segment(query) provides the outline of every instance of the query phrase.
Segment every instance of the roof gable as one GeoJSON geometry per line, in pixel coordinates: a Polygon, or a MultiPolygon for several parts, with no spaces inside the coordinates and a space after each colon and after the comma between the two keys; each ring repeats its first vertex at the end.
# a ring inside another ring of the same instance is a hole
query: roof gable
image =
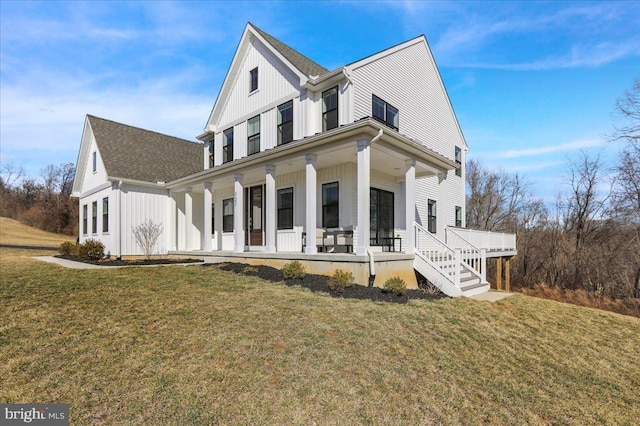
{"type": "MultiPolygon", "coordinates": [[[[92,134],[98,147],[108,179],[127,179],[153,183],[170,181],[191,174],[195,173],[203,168],[203,146],[198,143],[119,123],[90,115],[87,115],[79,157],[77,170],[85,170],[89,154],[89,132],[92,134]]],[[[74,192],[81,189],[84,175],[74,184],[74,192]]]]}
{"type": "Polygon", "coordinates": [[[204,131],[220,130],[213,128],[214,123],[218,122],[226,106],[228,100],[231,95],[243,65],[243,60],[251,47],[253,42],[258,41],[267,49],[287,68],[299,79],[299,85],[303,84],[311,77],[315,77],[329,72],[328,70],[255,26],[249,22],[246,27],[241,38],[210,115],[204,131]]]}

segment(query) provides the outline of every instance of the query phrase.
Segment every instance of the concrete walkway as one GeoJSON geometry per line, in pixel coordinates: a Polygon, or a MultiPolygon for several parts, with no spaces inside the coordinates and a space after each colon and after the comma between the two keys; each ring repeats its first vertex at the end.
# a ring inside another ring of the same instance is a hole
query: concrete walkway
{"type": "Polygon", "coordinates": [[[59,258],[52,256],[33,256],[32,258],[43,262],[55,264],[72,269],[108,269],[113,268],[136,267],[145,267],[168,266],[178,266],[201,265],[204,263],[174,263],[166,264],[144,265],[132,265],[110,266],[97,265],[80,262],[59,258]]]}
{"type": "Polygon", "coordinates": [[[495,302],[511,296],[514,294],[512,293],[504,292],[500,291],[490,290],[491,291],[468,297],[471,299],[482,301],[495,302]]]}

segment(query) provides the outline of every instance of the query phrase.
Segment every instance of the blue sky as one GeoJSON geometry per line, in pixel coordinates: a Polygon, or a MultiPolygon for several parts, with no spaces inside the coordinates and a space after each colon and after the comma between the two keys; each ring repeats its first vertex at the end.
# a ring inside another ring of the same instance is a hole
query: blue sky
{"type": "Polygon", "coordinates": [[[550,201],[564,185],[567,160],[583,150],[600,154],[611,164],[620,147],[604,140],[613,128],[615,102],[640,74],[640,2],[631,2],[330,2],[54,2],[0,1],[0,161],[24,167],[28,175],[37,176],[45,165],[76,161],[85,114],[95,115],[193,140],[203,129],[247,21],[253,23],[330,70],[424,33],[427,37],[470,149],[469,158],[480,160],[487,167],[520,173],[533,183],[536,194],[550,201]]]}

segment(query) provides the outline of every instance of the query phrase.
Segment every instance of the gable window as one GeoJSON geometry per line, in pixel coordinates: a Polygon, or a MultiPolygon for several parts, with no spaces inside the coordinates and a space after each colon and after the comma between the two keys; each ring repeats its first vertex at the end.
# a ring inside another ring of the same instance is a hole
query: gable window
{"type": "Polygon", "coordinates": [[[258,88],[258,66],[250,71],[250,93],[256,91],[258,88]]]}
{"type": "Polygon", "coordinates": [[[229,162],[233,160],[234,155],[233,150],[233,127],[228,129],[223,132],[223,163],[229,162]]]}
{"type": "Polygon", "coordinates": [[[326,228],[335,228],[339,226],[339,183],[337,182],[322,184],[322,226],[326,228]]]}
{"type": "Polygon", "coordinates": [[[97,233],[97,201],[93,201],[95,202],[92,202],[92,226],[91,231],[92,235],[97,233]]]}
{"type": "Polygon", "coordinates": [[[459,206],[455,206],[455,226],[458,227],[462,227],[462,208],[459,206]]]}
{"type": "Polygon", "coordinates": [[[455,162],[457,163],[457,167],[455,171],[456,176],[461,176],[462,159],[461,148],[456,146],[455,149],[455,162]]]}
{"type": "Polygon", "coordinates": [[[436,201],[431,199],[428,199],[428,231],[432,233],[436,233],[437,222],[436,211],[437,213],[436,201]]]}
{"type": "Polygon", "coordinates": [[[379,98],[375,95],[372,95],[372,117],[382,122],[396,130],[398,130],[399,126],[399,116],[398,109],[392,106],[383,100],[379,98]]]}
{"type": "Polygon", "coordinates": [[[280,145],[293,141],[293,101],[289,101],[279,106],[278,107],[278,137],[277,144],[280,145]]]}
{"type": "Polygon", "coordinates": [[[338,86],[336,86],[322,93],[322,119],[323,131],[331,130],[332,129],[338,127],[338,86]]]}
{"type": "Polygon", "coordinates": [[[293,229],[293,189],[291,186],[290,188],[280,189],[277,193],[277,229],[293,229]]]}
{"type": "Polygon", "coordinates": [[[214,167],[215,155],[215,148],[214,139],[213,139],[208,143],[209,157],[209,168],[213,168],[214,167]]]}
{"type": "Polygon", "coordinates": [[[227,199],[223,200],[223,232],[233,232],[234,228],[234,201],[232,197],[231,199],[227,199]]]}
{"type": "Polygon", "coordinates": [[[260,151],[260,115],[250,118],[247,122],[247,128],[248,140],[247,154],[249,155],[257,153],[260,151]]]}
{"type": "Polygon", "coordinates": [[[109,229],[109,201],[108,197],[104,197],[102,201],[102,231],[103,233],[107,233],[109,229]]]}
{"type": "Polygon", "coordinates": [[[84,203],[83,207],[82,220],[82,231],[83,235],[87,235],[88,231],[87,227],[88,225],[88,205],[84,203]]]}
{"type": "Polygon", "coordinates": [[[92,154],[92,171],[95,173],[97,170],[97,153],[95,150],[92,154]]]}

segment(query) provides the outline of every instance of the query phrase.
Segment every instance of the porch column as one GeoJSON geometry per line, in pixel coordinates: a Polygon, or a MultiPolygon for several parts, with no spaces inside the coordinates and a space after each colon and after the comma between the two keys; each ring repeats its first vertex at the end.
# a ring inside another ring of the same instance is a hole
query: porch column
{"type": "Polygon", "coordinates": [[[176,244],[176,211],[177,207],[176,205],[175,194],[173,191],[169,191],[167,206],[167,212],[166,240],[167,251],[174,251],[177,249],[176,244]]]}
{"type": "Polygon", "coordinates": [[[243,186],[242,182],[243,176],[242,174],[235,174],[234,177],[234,252],[244,252],[244,245],[243,212],[244,208],[243,203],[244,198],[243,193],[243,186]]]}
{"type": "Polygon", "coordinates": [[[276,216],[277,212],[276,197],[276,190],[275,179],[276,165],[268,165],[265,167],[266,173],[266,202],[265,206],[266,210],[265,215],[266,222],[265,227],[265,238],[266,242],[265,249],[268,253],[276,253],[276,216]]]}
{"type": "Polygon", "coordinates": [[[185,241],[184,248],[188,251],[193,249],[192,232],[193,224],[193,209],[192,192],[192,188],[188,188],[185,192],[184,196],[185,206],[185,236],[184,234],[185,241]]]}
{"type": "Polygon", "coordinates": [[[357,143],[357,244],[355,248],[356,255],[363,256],[367,254],[367,250],[370,244],[370,140],[359,140],[357,143]]]}
{"type": "Polygon", "coordinates": [[[406,247],[405,252],[409,254],[413,254],[415,249],[414,234],[415,210],[415,166],[416,162],[413,158],[405,162],[406,167],[405,178],[405,213],[406,235],[406,247]]]}
{"type": "Polygon", "coordinates": [[[212,219],[212,211],[211,207],[212,201],[212,182],[204,182],[204,220],[203,251],[211,251],[212,247],[211,248],[212,227],[211,229],[212,219]]]}
{"type": "Polygon", "coordinates": [[[306,154],[306,177],[305,181],[306,187],[306,205],[305,209],[306,219],[305,224],[306,240],[306,244],[304,249],[305,253],[313,254],[317,253],[316,238],[316,228],[317,224],[316,220],[317,196],[317,190],[316,167],[317,156],[314,154],[306,154]]]}

